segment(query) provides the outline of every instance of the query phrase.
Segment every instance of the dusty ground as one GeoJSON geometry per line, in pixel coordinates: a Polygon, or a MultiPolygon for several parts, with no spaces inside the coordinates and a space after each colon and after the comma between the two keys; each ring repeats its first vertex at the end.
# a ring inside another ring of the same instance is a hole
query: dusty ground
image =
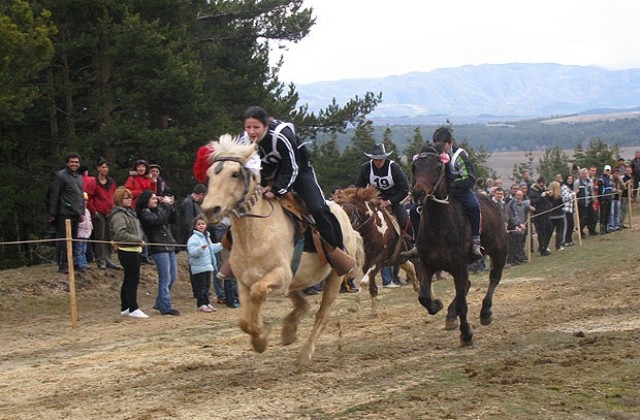
{"type": "MultiPolygon", "coordinates": [[[[264,314],[275,325],[270,347],[263,354],[255,354],[236,324],[237,310],[219,307],[216,314],[198,314],[184,274],[174,293],[175,306],[184,312],[181,317],[163,317],[151,309],[155,292],[154,269],[146,266],[140,292],[141,307],[153,316],[148,320],[136,320],[119,316],[119,272],[92,271],[77,278],[79,328],[71,329],[67,282],[51,265],[0,272],[0,419],[458,419],[462,418],[485,419],[640,419],[640,252],[639,229],[628,229],[608,235],[585,239],[585,243],[507,270],[494,299],[494,323],[484,327],[478,322],[479,306],[487,285],[486,273],[473,276],[470,294],[470,318],[475,329],[475,346],[460,348],[457,331],[444,331],[444,314],[427,315],[410,287],[381,290],[379,317],[372,317],[365,292],[358,295],[363,302],[358,309],[354,294],[341,294],[333,309],[332,321],[321,337],[310,369],[298,373],[293,365],[301,341],[284,348],[278,342],[280,320],[290,306],[284,297],[271,297],[264,314]]],[[[451,279],[435,283],[436,294],[447,302],[453,296],[451,279]]],[[[313,318],[309,315],[301,325],[300,338],[306,339],[313,318]]],[[[311,300],[315,309],[319,300],[316,295],[311,300]]]]}

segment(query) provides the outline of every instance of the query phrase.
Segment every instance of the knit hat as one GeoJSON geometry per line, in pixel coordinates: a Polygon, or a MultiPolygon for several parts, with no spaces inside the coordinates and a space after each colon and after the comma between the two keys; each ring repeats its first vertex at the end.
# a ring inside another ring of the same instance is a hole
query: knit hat
{"type": "Polygon", "coordinates": [[[196,184],[193,188],[192,193],[197,194],[205,194],[207,189],[206,190],[206,186],[202,184],[196,184]]]}

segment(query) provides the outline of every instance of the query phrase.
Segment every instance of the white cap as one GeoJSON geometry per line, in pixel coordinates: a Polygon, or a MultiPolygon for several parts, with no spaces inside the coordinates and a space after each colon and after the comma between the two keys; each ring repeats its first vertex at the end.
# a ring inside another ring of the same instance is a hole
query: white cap
{"type": "Polygon", "coordinates": [[[608,165],[608,164],[604,166],[604,170],[607,171],[605,170],[610,170],[612,169],[610,165],[608,165]]]}

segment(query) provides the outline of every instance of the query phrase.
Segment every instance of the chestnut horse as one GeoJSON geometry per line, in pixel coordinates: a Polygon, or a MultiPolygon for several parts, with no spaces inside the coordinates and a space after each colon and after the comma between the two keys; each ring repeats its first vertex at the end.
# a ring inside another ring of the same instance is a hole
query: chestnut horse
{"type": "MultiPolygon", "coordinates": [[[[414,195],[423,194],[421,220],[416,244],[419,253],[418,276],[420,280],[419,301],[432,316],[444,308],[440,299],[434,299],[431,284],[433,274],[439,270],[447,271],[454,277],[455,297],[447,309],[446,329],[456,328],[458,317],[462,345],[472,345],[473,331],[467,319],[467,296],[470,286],[469,275],[467,265],[473,261],[470,253],[471,243],[471,227],[465,212],[461,205],[454,200],[449,200],[447,192],[447,168],[442,157],[442,143],[429,144],[425,143],[413,163],[414,195]]],[[[507,232],[502,220],[499,207],[486,196],[477,194],[481,210],[481,243],[491,260],[488,289],[482,303],[480,319],[482,325],[489,325],[492,321],[492,304],[493,294],[501,279],[508,252],[508,241],[507,232]]]]}
{"type": "MultiPolygon", "coordinates": [[[[259,157],[254,144],[244,144],[227,133],[209,145],[213,151],[207,171],[208,189],[201,207],[209,223],[217,223],[227,214],[231,216],[233,242],[229,259],[234,276],[238,280],[240,305],[239,325],[242,330],[250,335],[253,349],[258,352],[266,351],[271,327],[263,322],[261,308],[270,293],[277,291],[289,297],[294,308],[283,320],[281,340],[284,346],[296,341],[298,324],[303,316],[309,312],[310,306],[302,290],[324,280],[324,291],[310,336],[302,348],[297,361],[298,366],[303,367],[308,365],[313,355],[318,338],[328,322],[330,308],[338,294],[342,278],[338,276],[325,259],[312,252],[302,252],[297,269],[294,273],[296,227],[277,199],[268,199],[263,196],[260,184],[259,157]]],[[[358,260],[355,275],[362,273],[361,266],[364,259],[361,236],[351,228],[348,216],[337,204],[331,204],[330,209],[341,223],[346,251],[358,260]]]]}
{"type": "Polygon", "coordinates": [[[350,217],[352,227],[359,232],[363,239],[365,256],[364,268],[365,274],[361,282],[368,285],[374,315],[377,311],[377,302],[378,288],[375,281],[376,276],[384,266],[399,265],[411,280],[415,291],[418,292],[419,288],[418,281],[413,263],[401,257],[400,253],[408,250],[412,246],[410,238],[397,231],[394,226],[398,226],[393,215],[379,208],[380,192],[375,186],[369,186],[365,188],[347,188],[335,191],[334,201],[340,205],[350,217]]]}

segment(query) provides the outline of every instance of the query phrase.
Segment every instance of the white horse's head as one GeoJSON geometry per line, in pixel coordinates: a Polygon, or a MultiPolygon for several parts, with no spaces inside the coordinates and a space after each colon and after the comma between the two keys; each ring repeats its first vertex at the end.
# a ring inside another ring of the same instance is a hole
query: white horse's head
{"type": "Polygon", "coordinates": [[[260,184],[260,161],[255,144],[247,143],[229,134],[220,136],[219,141],[211,142],[212,153],[209,158],[210,164],[206,172],[208,180],[207,193],[201,207],[209,223],[217,223],[230,212],[234,212],[240,215],[247,206],[247,200],[251,200],[255,195],[260,184]]]}

